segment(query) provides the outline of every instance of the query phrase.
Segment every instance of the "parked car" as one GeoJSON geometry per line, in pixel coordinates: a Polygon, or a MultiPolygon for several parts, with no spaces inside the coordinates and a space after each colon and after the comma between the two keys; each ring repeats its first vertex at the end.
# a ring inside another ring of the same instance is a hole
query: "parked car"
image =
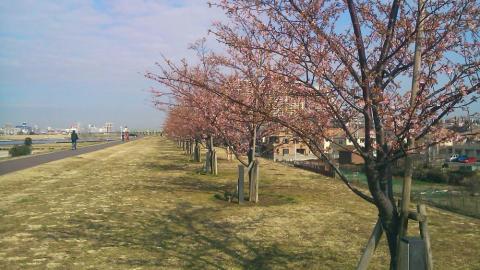
{"type": "Polygon", "coordinates": [[[452,154],[450,158],[449,159],[450,162],[461,162],[461,161],[466,159],[469,157],[465,155],[452,154]]]}
{"type": "Polygon", "coordinates": [[[459,155],[457,154],[452,154],[448,160],[447,158],[447,161],[452,162],[454,162],[458,159],[459,155]]]}
{"type": "Polygon", "coordinates": [[[468,158],[461,161],[459,162],[466,163],[476,163],[477,161],[478,160],[474,157],[468,157],[468,158]]]}

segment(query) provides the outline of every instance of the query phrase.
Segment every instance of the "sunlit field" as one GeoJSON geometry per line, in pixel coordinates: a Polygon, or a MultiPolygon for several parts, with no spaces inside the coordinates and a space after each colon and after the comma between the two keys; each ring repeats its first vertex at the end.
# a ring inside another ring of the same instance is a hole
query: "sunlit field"
{"type": "MultiPolygon", "coordinates": [[[[259,204],[255,205],[248,203],[240,206],[222,199],[226,192],[234,192],[237,162],[221,159],[219,163],[219,177],[202,174],[201,164],[191,162],[173,143],[162,138],[152,137],[120,145],[99,151],[46,164],[0,177],[0,269],[213,269],[354,269],[377,218],[375,208],[352,194],[342,183],[310,172],[281,165],[261,159],[259,204]]],[[[440,210],[428,208],[435,269],[480,269],[480,220],[456,215],[440,210]]],[[[386,269],[388,262],[386,243],[383,238],[370,269],[386,269]]],[[[418,234],[417,224],[411,223],[411,234],[418,234]]],[[[218,150],[222,159],[224,151],[218,150]]]]}

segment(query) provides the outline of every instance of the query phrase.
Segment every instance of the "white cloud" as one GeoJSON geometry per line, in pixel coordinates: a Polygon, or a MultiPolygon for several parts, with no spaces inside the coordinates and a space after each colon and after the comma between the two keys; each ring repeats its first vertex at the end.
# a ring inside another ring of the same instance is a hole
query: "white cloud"
{"type": "Polygon", "coordinates": [[[97,5],[92,1],[79,0],[73,1],[53,1],[17,0],[17,1],[0,1],[0,94],[9,96],[9,101],[22,100],[22,104],[46,99],[38,95],[51,95],[58,97],[50,102],[51,106],[64,106],[55,102],[64,104],[78,92],[88,92],[91,99],[108,97],[107,103],[114,99],[118,106],[131,102],[126,94],[140,96],[138,106],[146,106],[145,101],[149,96],[141,91],[154,83],[143,78],[142,73],[153,67],[155,62],[161,60],[161,53],[174,60],[194,55],[187,48],[189,44],[206,35],[212,21],[224,18],[221,11],[209,8],[205,0],[187,0],[183,1],[167,0],[160,1],[118,0],[106,0],[97,5]],[[101,92],[113,95],[96,95],[101,92]]]}
{"type": "Polygon", "coordinates": [[[217,11],[213,11],[200,1],[184,1],[182,6],[173,6],[164,1],[128,1],[106,1],[105,10],[97,10],[86,1],[70,2],[21,1],[17,4],[12,6],[4,4],[0,6],[1,27],[0,42],[4,51],[0,55],[0,69],[3,74],[13,73],[18,75],[6,77],[12,79],[25,77],[38,82],[48,82],[48,79],[57,79],[60,71],[64,80],[76,81],[85,79],[94,80],[109,80],[123,73],[122,79],[128,79],[128,74],[135,78],[137,72],[142,72],[159,59],[160,53],[176,59],[191,55],[187,50],[188,44],[206,35],[212,21],[222,15],[217,11]]]}

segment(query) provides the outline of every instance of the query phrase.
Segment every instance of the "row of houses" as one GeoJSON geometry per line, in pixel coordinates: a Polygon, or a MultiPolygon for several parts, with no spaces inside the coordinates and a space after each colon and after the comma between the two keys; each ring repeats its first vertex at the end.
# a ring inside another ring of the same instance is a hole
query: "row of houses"
{"type": "MultiPolygon", "coordinates": [[[[263,156],[274,160],[275,161],[285,161],[289,162],[296,161],[301,161],[318,159],[316,155],[315,155],[304,141],[288,132],[284,131],[272,136],[262,139],[263,151],[263,156]]],[[[342,163],[361,164],[363,161],[360,156],[354,153],[353,142],[344,136],[342,129],[331,129],[330,134],[331,141],[324,139],[322,143],[318,146],[331,158],[336,159],[342,163]]],[[[364,136],[357,136],[358,142],[360,145],[364,145],[364,136]]]]}
{"type": "MultiPolygon", "coordinates": [[[[475,134],[480,134],[480,114],[472,114],[468,113],[467,117],[453,117],[441,122],[442,129],[441,132],[453,131],[465,139],[460,140],[445,142],[421,151],[420,157],[427,162],[432,162],[443,161],[454,154],[463,155],[480,159],[480,136],[475,134]]],[[[357,142],[352,142],[343,129],[339,128],[329,128],[324,131],[329,140],[324,139],[318,146],[327,156],[336,160],[341,164],[359,164],[363,163],[363,159],[356,153],[354,145],[364,146],[365,142],[365,129],[362,128],[364,121],[363,116],[359,115],[349,119],[350,131],[357,142]]],[[[260,148],[263,156],[273,159],[275,161],[301,161],[318,159],[311,150],[306,143],[286,129],[279,131],[272,135],[262,139],[260,148]]],[[[281,100],[277,115],[293,115],[300,111],[304,110],[308,107],[308,103],[300,97],[286,97],[281,100]]],[[[332,126],[340,126],[336,122],[332,121],[332,126]]],[[[372,130],[370,137],[374,138],[375,135],[372,130]]],[[[421,141],[418,143],[426,143],[426,141],[421,141]]]]}
{"type": "MultiPolygon", "coordinates": [[[[268,137],[262,138],[262,156],[278,161],[300,161],[317,159],[306,143],[299,138],[286,130],[268,137]]],[[[421,152],[426,163],[442,162],[454,154],[463,155],[470,157],[474,157],[480,160],[480,138],[473,136],[465,136],[464,140],[446,142],[428,148],[421,152]]],[[[338,128],[328,129],[330,141],[325,139],[319,146],[330,158],[336,159],[341,164],[362,164],[363,160],[355,151],[354,143],[347,137],[342,129],[338,128]]],[[[365,142],[365,133],[364,129],[360,128],[355,130],[355,137],[359,145],[363,146],[365,142]]],[[[475,134],[480,133],[480,129],[475,134]]]]}

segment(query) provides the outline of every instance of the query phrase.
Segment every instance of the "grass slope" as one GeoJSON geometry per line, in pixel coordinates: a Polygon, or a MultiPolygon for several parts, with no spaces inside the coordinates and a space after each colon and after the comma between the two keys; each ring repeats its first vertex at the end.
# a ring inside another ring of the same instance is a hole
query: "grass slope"
{"type": "MultiPolygon", "coordinates": [[[[160,138],[147,138],[100,151],[54,162],[23,171],[0,176],[0,269],[272,269],[354,269],[358,259],[376,220],[375,208],[354,196],[339,182],[305,171],[287,167],[264,160],[261,164],[260,201],[258,205],[239,205],[216,199],[215,195],[234,190],[236,163],[221,160],[219,165],[220,175],[216,177],[199,173],[200,164],[192,163],[170,142],[160,138]]],[[[480,269],[480,221],[429,208],[431,235],[436,269],[480,269]]],[[[372,262],[371,269],[384,269],[387,262],[386,245],[383,241],[372,262]]],[[[418,232],[412,222],[412,233],[418,232]]]]}

